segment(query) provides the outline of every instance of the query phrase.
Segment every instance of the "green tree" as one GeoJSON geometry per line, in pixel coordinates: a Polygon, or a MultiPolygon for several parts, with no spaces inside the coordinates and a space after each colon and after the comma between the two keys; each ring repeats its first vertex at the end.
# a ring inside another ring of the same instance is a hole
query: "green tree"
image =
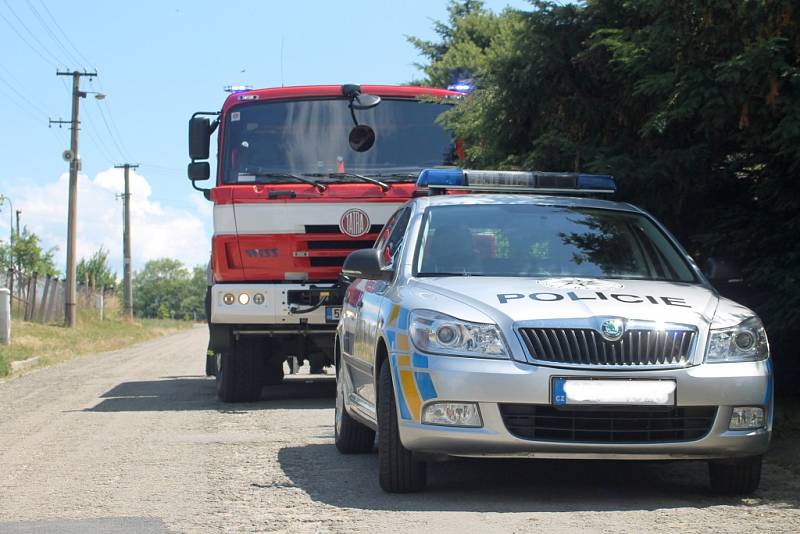
{"type": "Polygon", "coordinates": [[[205,268],[196,267],[190,272],[178,259],[162,258],[147,262],[142,270],[133,275],[134,312],[137,316],[155,318],[171,318],[189,320],[195,317],[201,318],[204,314],[204,298],[206,287],[205,268]]]}
{"type": "Polygon", "coordinates": [[[116,286],[116,275],[112,272],[108,262],[108,258],[109,252],[102,247],[88,259],[82,258],[77,265],[77,283],[82,286],[101,290],[110,288],[116,286]]]}
{"type": "Polygon", "coordinates": [[[579,170],[614,174],[620,184],[619,199],[631,201],[653,212],[685,242],[702,265],[702,254],[733,257],[743,264],[756,293],[749,303],[765,318],[773,345],[796,362],[800,359],[790,340],[800,332],[800,287],[796,265],[800,257],[800,182],[794,178],[800,168],[800,11],[794,1],[645,0],[630,2],[596,0],[573,6],[534,1],[529,12],[505,12],[494,17],[473,2],[452,3],[449,22],[435,24],[439,42],[412,41],[430,62],[422,68],[430,81],[442,86],[447,82],[441,73],[467,61],[461,51],[474,50],[471,66],[478,79],[478,90],[442,119],[465,142],[467,165],[475,168],[498,167],[562,171],[579,170]]]}
{"type": "Polygon", "coordinates": [[[22,233],[14,238],[13,247],[8,244],[0,245],[0,263],[5,270],[12,267],[11,263],[13,259],[13,267],[21,269],[23,273],[28,274],[36,273],[39,275],[54,276],[58,273],[54,264],[54,257],[55,248],[44,250],[41,243],[41,238],[33,232],[29,231],[27,227],[23,227],[22,233]]]}

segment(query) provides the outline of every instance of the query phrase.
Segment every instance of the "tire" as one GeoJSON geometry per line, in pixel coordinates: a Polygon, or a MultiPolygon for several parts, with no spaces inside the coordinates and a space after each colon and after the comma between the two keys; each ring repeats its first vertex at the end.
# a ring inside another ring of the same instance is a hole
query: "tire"
{"type": "Polygon", "coordinates": [[[258,340],[239,339],[234,345],[232,351],[217,354],[217,368],[216,381],[218,398],[225,403],[252,402],[260,399],[262,387],[264,359],[258,340]]]}
{"type": "Polygon", "coordinates": [[[275,359],[270,359],[265,362],[263,378],[263,384],[267,386],[272,386],[281,384],[284,377],[283,359],[275,359]]]}
{"type": "Polygon", "coordinates": [[[315,353],[309,356],[310,371],[309,369],[310,374],[324,374],[325,356],[323,353],[315,353]]]}
{"type": "Polygon", "coordinates": [[[383,362],[380,371],[378,397],[378,426],[379,483],[382,489],[390,493],[404,493],[420,491],[425,487],[427,478],[427,467],[425,463],[415,459],[412,453],[401,444],[395,397],[392,381],[390,365],[388,359],[383,362]]]}
{"type": "Polygon", "coordinates": [[[762,456],[755,456],[721,462],[709,462],[709,475],[712,491],[717,494],[726,495],[743,495],[752,493],[759,487],[762,464],[762,456]]]}
{"type": "Polygon", "coordinates": [[[206,376],[215,376],[216,374],[217,359],[215,354],[208,352],[206,355],[206,361],[205,370],[206,376]]]}
{"type": "Polygon", "coordinates": [[[342,372],[344,374],[343,364],[340,363],[337,373],[336,402],[335,405],[335,445],[339,452],[343,454],[359,454],[368,453],[373,450],[375,439],[375,431],[352,418],[347,412],[344,406],[344,393],[342,372]]]}

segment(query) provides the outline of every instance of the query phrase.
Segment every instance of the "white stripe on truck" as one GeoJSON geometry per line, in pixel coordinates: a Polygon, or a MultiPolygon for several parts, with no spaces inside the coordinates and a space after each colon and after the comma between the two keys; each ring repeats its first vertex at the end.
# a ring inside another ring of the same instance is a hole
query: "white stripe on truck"
{"type": "Polygon", "coordinates": [[[243,235],[305,233],[305,225],[338,225],[344,212],[352,208],[359,208],[368,214],[371,225],[384,225],[388,219],[404,202],[356,203],[263,203],[214,205],[214,235],[238,234],[243,235]]]}

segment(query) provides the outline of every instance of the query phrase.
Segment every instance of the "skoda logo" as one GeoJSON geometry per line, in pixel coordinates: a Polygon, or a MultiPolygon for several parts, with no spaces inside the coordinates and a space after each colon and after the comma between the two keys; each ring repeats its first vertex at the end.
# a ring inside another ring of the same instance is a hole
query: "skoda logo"
{"type": "Polygon", "coordinates": [[[339,226],[340,230],[345,234],[351,237],[359,237],[369,232],[370,228],[370,221],[366,212],[360,209],[353,208],[344,212],[340,219],[339,226]]]}
{"type": "Polygon", "coordinates": [[[616,341],[622,338],[624,331],[624,322],[620,319],[609,319],[603,321],[600,328],[600,332],[603,338],[609,341],[616,341]]]}

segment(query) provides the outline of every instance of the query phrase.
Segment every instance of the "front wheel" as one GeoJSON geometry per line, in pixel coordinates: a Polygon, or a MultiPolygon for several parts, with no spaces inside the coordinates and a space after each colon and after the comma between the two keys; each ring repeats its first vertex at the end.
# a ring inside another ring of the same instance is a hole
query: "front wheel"
{"type": "Polygon", "coordinates": [[[246,339],[239,339],[233,346],[231,351],[217,354],[217,368],[216,377],[217,393],[220,400],[227,403],[246,402],[252,402],[260,399],[263,384],[262,379],[262,371],[264,359],[258,340],[246,339]]]}
{"type": "Polygon", "coordinates": [[[379,482],[382,489],[390,493],[405,493],[419,491],[425,487],[427,476],[427,467],[425,463],[415,459],[411,451],[405,448],[400,439],[395,396],[391,376],[390,364],[387,358],[383,363],[380,370],[378,398],[378,424],[379,482]]]}
{"type": "Polygon", "coordinates": [[[347,454],[355,454],[372,452],[375,440],[375,431],[352,418],[347,412],[344,403],[344,364],[340,362],[337,372],[336,400],[335,407],[335,444],[340,453],[347,454]]]}
{"type": "Polygon", "coordinates": [[[759,487],[762,465],[762,456],[750,457],[718,462],[709,462],[709,475],[712,491],[717,494],[728,495],[742,495],[754,492],[759,487]]]}

